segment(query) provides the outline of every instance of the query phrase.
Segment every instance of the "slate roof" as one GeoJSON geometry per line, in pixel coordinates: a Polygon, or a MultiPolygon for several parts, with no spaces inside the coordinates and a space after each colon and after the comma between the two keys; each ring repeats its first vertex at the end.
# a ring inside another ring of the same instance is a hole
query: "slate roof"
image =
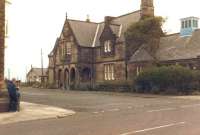
{"type": "MultiPolygon", "coordinates": [[[[161,38],[160,42],[159,47],[156,53],[156,59],[160,61],[165,61],[178,60],[189,59],[198,58],[196,57],[200,56],[200,29],[194,31],[192,36],[181,37],[179,33],[168,35],[164,37],[161,38]]],[[[152,58],[147,51],[141,47],[141,48],[136,51],[131,58],[129,62],[134,62],[149,61],[153,60],[153,56],[152,58]]]]}
{"type": "MultiPolygon", "coordinates": [[[[40,68],[30,68],[32,69],[28,72],[27,76],[28,76],[32,73],[33,73],[38,76],[42,76],[42,69],[40,68]]],[[[44,75],[45,75],[48,69],[47,68],[43,68],[43,71],[44,75]]]]}
{"type": "MultiPolygon", "coordinates": [[[[77,40],[80,46],[89,47],[99,46],[100,44],[99,39],[104,28],[105,24],[104,22],[99,23],[89,22],[82,21],[76,20],[67,19],[77,40]]],[[[137,22],[140,18],[140,10],[138,11],[132,12],[121,16],[115,17],[114,18],[110,23],[110,26],[114,34],[116,34],[116,36],[119,36],[120,28],[121,26],[121,33],[119,38],[122,40],[124,40],[124,33],[128,27],[128,26],[134,22],[137,22]]]]}
{"type": "Polygon", "coordinates": [[[79,44],[79,45],[87,47],[91,47],[91,46],[93,43],[94,38],[97,27],[97,24],[95,23],[90,23],[82,21],[70,20],[69,19],[69,23],[76,38],[79,44]]]}
{"type": "Polygon", "coordinates": [[[181,37],[179,33],[166,36],[166,37],[161,38],[161,39],[160,43],[159,48],[156,54],[157,59],[161,61],[166,61],[173,60],[186,59],[197,58],[197,56],[200,56],[200,31],[199,29],[195,31],[194,31],[192,36],[185,37],[181,37]]]}
{"type": "Polygon", "coordinates": [[[139,10],[137,11],[135,11],[121,16],[117,17],[114,19],[113,19],[111,23],[116,24],[122,25],[122,30],[120,38],[120,40],[124,41],[124,34],[127,29],[132,23],[137,22],[140,20],[141,16],[141,11],[139,10]]]}

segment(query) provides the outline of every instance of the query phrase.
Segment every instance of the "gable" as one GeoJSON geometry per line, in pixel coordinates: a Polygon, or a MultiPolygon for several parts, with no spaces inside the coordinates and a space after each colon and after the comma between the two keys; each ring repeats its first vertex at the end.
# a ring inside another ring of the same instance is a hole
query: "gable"
{"type": "Polygon", "coordinates": [[[60,38],[58,39],[63,40],[68,39],[68,37],[73,36],[74,36],[73,33],[73,32],[69,23],[66,19],[62,30],[62,31],[60,35],[60,38]]]}
{"type": "Polygon", "coordinates": [[[68,20],[69,22],[69,24],[75,37],[77,41],[80,46],[88,47],[92,47],[96,31],[98,24],[94,23],[83,22],[83,21],[68,20]]]}
{"type": "Polygon", "coordinates": [[[109,25],[105,25],[105,26],[102,32],[100,37],[99,38],[100,41],[110,40],[115,38],[116,37],[109,25]]]}
{"type": "Polygon", "coordinates": [[[154,58],[148,53],[149,52],[145,50],[143,46],[141,46],[131,57],[129,61],[130,62],[139,62],[150,61],[154,61],[154,58]]]}

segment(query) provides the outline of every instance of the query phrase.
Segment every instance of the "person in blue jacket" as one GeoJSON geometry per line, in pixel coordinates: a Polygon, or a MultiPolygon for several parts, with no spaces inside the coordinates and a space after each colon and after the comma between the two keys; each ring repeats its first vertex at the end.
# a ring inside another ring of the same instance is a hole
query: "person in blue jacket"
{"type": "Polygon", "coordinates": [[[7,87],[10,99],[9,107],[9,111],[12,112],[14,112],[18,110],[17,106],[18,108],[18,101],[17,90],[16,86],[13,81],[7,80],[7,87]]]}

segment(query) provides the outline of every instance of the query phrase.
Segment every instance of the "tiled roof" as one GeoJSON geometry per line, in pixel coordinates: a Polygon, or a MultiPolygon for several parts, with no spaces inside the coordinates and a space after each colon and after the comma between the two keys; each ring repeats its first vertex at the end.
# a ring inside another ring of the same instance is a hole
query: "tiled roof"
{"type": "Polygon", "coordinates": [[[194,31],[192,36],[185,37],[181,37],[179,33],[171,35],[165,36],[167,37],[162,37],[160,41],[159,49],[157,51],[156,56],[158,60],[163,61],[173,60],[186,59],[197,58],[195,57],[200,56],[200,30],[195,30],[197,31],[194,31]]]}

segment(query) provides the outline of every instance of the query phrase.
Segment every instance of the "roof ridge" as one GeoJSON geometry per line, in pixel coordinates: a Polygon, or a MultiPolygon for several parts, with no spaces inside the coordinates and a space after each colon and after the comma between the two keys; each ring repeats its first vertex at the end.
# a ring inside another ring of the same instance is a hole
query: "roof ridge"
{"type": "Polygon", "coordinates": [[[142,10],[137,10],[135,11],[134,11],[121,15],[114,18],[113,20],[126,16],[137,12],[140,12],[142,10]]]}
{"type": "Polygon", "coordinates": [[[81,20],[69,19],[66,20],[79,22],[85,23],[98,24],[100,23],[94,22],[89,22],[81,20]]]}
{"type": "Polygon", "coordinates": [[[177,35],[181,33],[179,32],[175,33],[174,33],[163,36],[163,37],[167,37],[177,35]]]}

